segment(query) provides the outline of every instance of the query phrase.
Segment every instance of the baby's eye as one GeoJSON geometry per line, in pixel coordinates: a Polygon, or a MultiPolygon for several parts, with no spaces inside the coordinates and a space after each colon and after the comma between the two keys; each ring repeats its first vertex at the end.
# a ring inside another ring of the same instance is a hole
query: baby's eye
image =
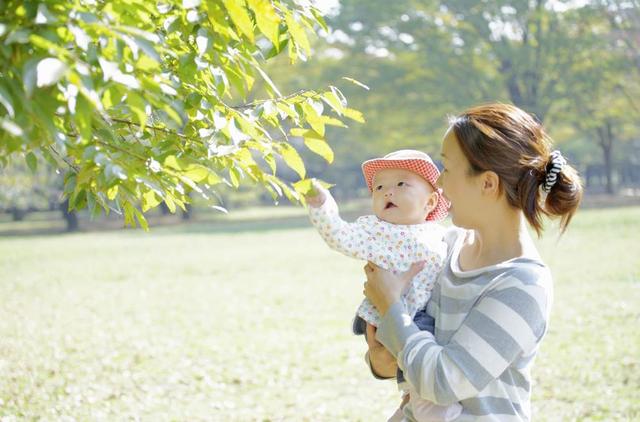
{"type": "Polygon", "coordinates": [[[398,186],[400,187],[405,185],[405,182],[401,181],[402,182],[398,182],[397,186],[398,186]]]}
{"type": "Polygon", "coordinates": [[[377,185],[375,189],[379,191],[380,190],[382,189],[382,185],[377,185]]]}

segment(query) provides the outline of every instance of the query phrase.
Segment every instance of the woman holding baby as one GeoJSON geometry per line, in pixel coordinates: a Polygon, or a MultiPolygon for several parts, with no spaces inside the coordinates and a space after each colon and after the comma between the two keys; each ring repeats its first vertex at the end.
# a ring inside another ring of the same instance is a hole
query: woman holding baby
{"type": "MultiPolygon", "coordinates": [[[[370,263],[365,266],[364,294],[380,312],[380,322],[377,328],[367,325],[368,359],[373,374],[380,378],[394,378],[399,368],[421,399],[443,406],[459,403],[462,409],[455,421],[531,421],[531,368],[543,337],[547,330],[552,299],[552,277],[536,249],[529,232],[530,227],[540,236],[544,217],[559,217],[561,230],[565,231],[582,198],[582,187],[576,171],[566,163],[560,152],[551,150],[551,141],[538,121],[518,107],[502,104],[491,104],[472,108],[453,119],[442,143],[441,154],[444,167],[437,184],[451,205],[449,211],[454,226],[446,231],[447,256],[426,308],[426,313],[435,319],[435,333],[419,329],[408,314],[404,301],[399,300],[405,287],[422,268],[419,263],[400,276],[370,263]]],[[[416,421],[409,405],[393,416],[392,421],[416,421]]]]}

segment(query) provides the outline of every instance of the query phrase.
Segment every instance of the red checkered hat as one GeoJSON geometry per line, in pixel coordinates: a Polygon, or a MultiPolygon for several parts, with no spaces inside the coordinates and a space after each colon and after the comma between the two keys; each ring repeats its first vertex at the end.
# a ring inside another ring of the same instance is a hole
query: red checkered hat
{"type": "Polygon", "coordinates": [[[404,169],[415,173],[422,177],[429,182],[438,194],[438,202],[434,210],[427,216],[426,220],[431,221],[438,221],[445,218],[450,204],[443,196],[441,190],[436,187],[436,182],[440,174],[439,171],[428,154],[415,150],[399,150],[388,154],[383,157],[365,161],[362,165],[362,169],[366,183],[371,192],[374,175],[379,171],[385,169],[404,169]]]}

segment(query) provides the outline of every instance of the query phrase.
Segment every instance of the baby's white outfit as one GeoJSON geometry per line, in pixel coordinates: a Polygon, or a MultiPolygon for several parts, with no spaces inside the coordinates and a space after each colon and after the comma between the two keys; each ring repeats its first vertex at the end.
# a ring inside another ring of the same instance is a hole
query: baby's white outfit
{"type": "MultiPolygon", "coordinates": [[[[333,249],[351,257],[372,262],[381,267],[397,274],[408,270],[413,262],[426,261],[424,269],[412,280],[408,289],[402,298],[412,319],[418,310],[424,309],[431,295],[431,290],[447,256],[447,246],[443,238],[445,229],[437,223],[426,221],[422,224],[410,225],[398,225],[386,222],[373,215],[362,216],[352,223],[346,222],[340,218],[337,203],[328,191],[324,191],[326,196],[324,203],[319,207],[308,207],[311,221],[327,244],[333,249]]],[[[405,405],[415,420],[420,422],[435,421],[450,422],[461,414],[461,406],[457,403],[450,406],[441,406],[420,398],[415,389],[407,382],[398,382],[399,389],[410,396],[409,402],[405,405]]],[[[358,308],[357,315],[377,327],[380,321],[379,313],[366,297],[358,308]]],[[[404,421],[402,409],[398,410],[389,421],[404,421]]]]}
{"type": "MultiPolygon", "coordinates": [[[[337,204],[329,192],[325,190],[326,198],[321,207],[309,207],[311,221],[327,244],[333,249],[351,257],[371,262],[396,274],[407,271],[413,262],[426,261],[424,269],[413,279],[409,288],[402,298],[412,319],[417,311],[424,308],[430,296],[430,292],[446,258],[447,246],[443,240],[444,228],[437,223],[426,221],[422,224],[410,225],[398,225],[386,222],[373,215],[362,216],[352,223],[346,222],[340,218],[337,204]]],[[[357,312],[358,316],[377,327],[380,321],[379,313],[368,299],[364,299],[357,312]]]]}

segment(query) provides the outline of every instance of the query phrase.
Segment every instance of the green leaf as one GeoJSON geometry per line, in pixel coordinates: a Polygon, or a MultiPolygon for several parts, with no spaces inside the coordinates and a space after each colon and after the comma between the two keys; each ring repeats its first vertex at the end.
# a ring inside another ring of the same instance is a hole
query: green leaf
{"type": "Polygon", "coordinates": [[[102,99],[102,103],[105,110],[108,110],[115,106],[119,104],[123,96],[123,93],[119,86],[114,84],[109,87],[109,88],[105,90],[102,99]]]}
{"type": "Polygon", "coordinates": [[[271,42],[279,50],[279,27],[280,19],[273,6],[269,0],[248,0],[249,7],[254,11],[257,25],[259,29],[271,42]]]}
{"type": "Polygon", "coordinates": [[[313,186],[313,179],[303,179],[292,184],[295,191],[304,196],[307,196],[315,191],[314,187],[313,186]]]}
{"type": "Polygon", "coordinates": [[[278,55],[289,43],[289,38],[285,38],[285,34],[280,34],[279,39],[279,44],[274,45],[265,55],[265,59],[270,59],[278,55]]]}
{"type": "Polygon", "coordinates": [[[285,143],[280,144],[280,153],[284,160],[286,164],[298,174],[300,178],[304,178],[306,174],[306,171],[304,163],[296,149],[292,146],[285,143]]]}
{"type": "Polygon", "coordinates": [[[126,102],[131,112],[135,114],[141,126],[141,129],[143,132],[146,126],[147,119],[147,115],[145,109],[146,103],[144,99],[134,91],[130,90],[127,94],[126,102]]]}
{"type": "Polygon", "coordinates": [[[35,89],[37,77],[37,65],[40,59],[36,58],[32,58],[25,63],[23,67],[23,73],[22,78],[24,87],[28,98],[31,98],[34,89],[35,89]]]}
{"type": "Polygon", "coordinates": [[[222,178],[219,175],[212,171],[211,170],[207,178],[207,182],[209,185],[213,185],[218,184],[222,182],[222,178]]]}
{"type": "Polygon", "coordinates": [[[327,26],[326,22],[321,13],[318,9],[314,7],[311,10],[312,13],[317,22],[320,26],[325,32],[329,32],[328,26],[327,26]]]}
{"type": "Polygon", "coordinates": [[[163,164],[166,168],[167,167],[177,170],[182,170],[184,165],[177,157],[173,155],[170,155],[165,158],[163,164]]]}
{"type": "Polygon", "coordinates": [[[320,118],[320,116],[313,106],[307,102],[302,103],[302,108],[304,112],[307,121],[314,131],[318,133],[323,137],[325,133],[325,129],[324,124],[320,118]]]}
{"type": "Polygon", "coordinates": [[[338,115],[342,115],[344,113],[345,107],[342,103],[341,99],[338,96],[334,91],[327,91],[321,95],[322,100],[330,106],[338,115]]]}
{"type": "Polygon", "coordinates": [[[116,197],[118,193],[119,188],[118,185],[115,185],[113,186],[107,190],[107,198],[110,200],[114,200],[116,197]]]}
{"type": "Polygon", "coordinates": [[[295,191],[304,196],[306,196],[315,192],[315,189],[313,185],[314,180],[327,190],[335,185],[316,179],[303,179],[299,181],[292,184],[295,191]]]}
{"type": "Polygon", "coordinates": [[[369,86],[366,85],[352,78],[348,77],[343,77],[341,78],[350,82],[367,90],[367,91],[370,90],[369,86]]]}
{"type": "Polygon", "coordinates": [[[92,134],[92,127],[91,123],[93,110],[91,105],[87,99],[83,96],[77,96],[76,112],[74,118],[77,129],[80,135],[85,141],[90,141],[92,134]]]}
{"type": "Polygon", "coordinates": [[[90,219],[93,220],[99,217],[101,214],[100,201],[99,203],[96,199],[100,200],[99,199],[93,192],[88,192],[87,196],[87,200],[88,208],[90,212],[90,219]]]}
{"type": "Polygon", "coordinates": [[[275,158],[272,154],[268,154],[263,157],[265,161],[270,168],[272,172],[273,175],[275,175],[276,171],[276,162],[275,158]]]}
{"type": "Polygon", "coordinates": [[[164,201],[167,206],[167,207],[171,213],[175,213],[176,211],[176,206],[174,200],[173,202],[174,197],[173,195],[167,194],[164,199],[164,201]]]}
{"type": "Polygon", "coordinates": [[[148,190],[147,192],[143,193],[142,198],[142,212],[146,212],[150,209],[154,208],[160,204],[161,200],[156,193],[152,190],[148,190]]]}
{"type": "Polygon", "coordinates": [[[0,81],[0,95],[0,103],[4,106],[8,113],[11,118],[15,117],[13,104],[11,96],[8,91],[7,91],[3,85],[3,81],[0,81]]]}
{"type": "Polygon", "coordinates": [[[139,224],[145,231],[149,231],[149,228],[148,223],[142,212],[140,212],[137,208],[133,207],[133,211],[136,218],[139,224]]]}
{"type": "Polygon", "coordinates": [[[123,202],[122,206],[124,213],[124,220],[125,226],[137,227],[134,218],[134,207],[128,202],[123,202]]]}
{"type": "Polygon", "coordinates": [[[235,167],[230,167],[229,170],[229,175],[231,183],[234,188],[238,188],[240,184],[241,174],[239,170],[235,167]]]}
{"type": "Polygon", "coordinates": [[[206,179],[209,175],[210,171],[207,167],[199,164],[189,164],[186,168],[183,174],[190,179],[197,183],[199,183],[206,179]]]}
{"type": "Polygon", "coordinates": [[[324,116],[320,116],[321,121],[326,125],[328,125],[346,128],[348,126],[342,122],[342,121],[332,117],[322,115],[324,116]]]}
{"type": "Polygon", "coordinates": [[[344,113],[345,116],[351,119],[360,123],[364,123],[366,121],[365,120],[361,112],[357,110],[348,108],[345,108],[344,113]]]}
{"type": "Polygon", "coordinates": [[[245,6],[246,5],[244,0],[223,0],[223,3],[229,14],[234,24],[239,30],[242,33],[253,43],[254,41],[254,35],[253,24],[245,6]]]}
{"type": "Polygon", "coordinates": [[[293,204],[300,202],[301,198],[299,194],[287,184],[281,180],[275,177],[270,177],[269,181],[273,187],[277,189],[279,197],[284,193],[285,197],[293,204]]]}
{"type": "Polygon", "coordinates": [[[312,132],[311,136],[304,136],[304,143],[310,150],[319,155],[323,158],[330,164],[334,161],[334,154],[331,148],[325,140],[320,137],[312,131],[307,132],[312,132]]]}
{"type": "Polygon", "coordinates": [[[311,53],[311,49],[310,44],[305,31],[303,27],[296,21],[294,16],[291,11],[287,10],[285,12],[285,18],[288,29],[292,37],[296,44],[303,48],[308,57],[311,53]]]}
{"type": "Polygon", "coordinates": [[[30,152],[26,154],[25,159],[28,166],[32,172],[32,173],[36,173],[37,169],[37,159],[34,153],[30,152]]]}
{"type": "Polygon", "coordinates": [[[141,55],[136,63],[136,68],[143,71],[148,72],[152,72],[160,70],[160,65],[158,61],[146,55],[141,55]]]}

